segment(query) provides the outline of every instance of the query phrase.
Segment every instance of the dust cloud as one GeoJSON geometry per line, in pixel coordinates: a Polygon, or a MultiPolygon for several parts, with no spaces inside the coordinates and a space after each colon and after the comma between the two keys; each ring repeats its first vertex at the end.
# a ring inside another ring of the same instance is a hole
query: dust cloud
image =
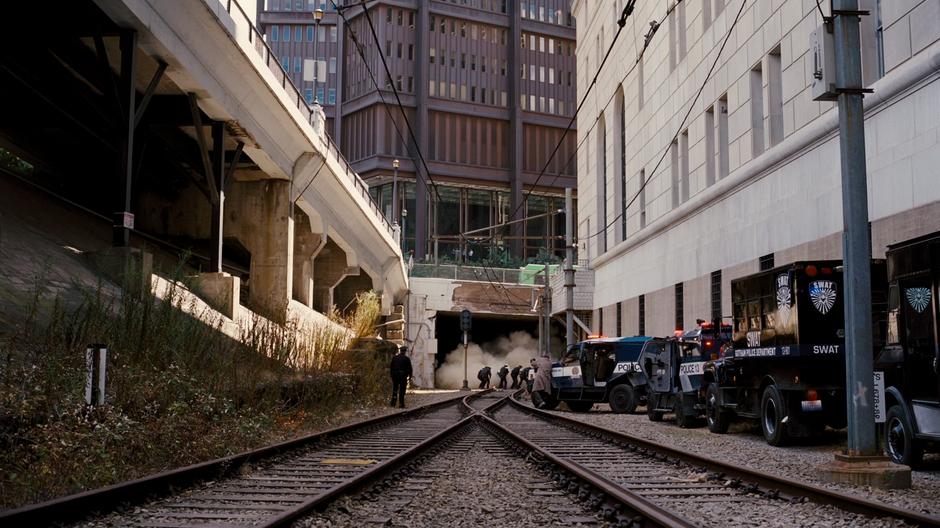
{"type": "MultiPolygon", "coordinates": [[[[471,342],[467,349],[467,380],[472,389],[478,387],[477,372],[484,366],[490,366],[492,370],[491,386],[495,386],[498,382],[497,372],[503,365],[507,365],[510,370],[519,364],[524,368],[529,365],[530,359],[538,356],[538,340],[525,331],[514,331],[507,337],[502,337],[481,345],[471,342]]],[[[461,388],[464,377],[464,362],[463,345],[459,345],[452,352],[448,354],[445,363],[438,368],[435,374],[436,388],[461,388]]],[[[507,377],[507,382],[511,384],[511,378],[507,377]]]]}

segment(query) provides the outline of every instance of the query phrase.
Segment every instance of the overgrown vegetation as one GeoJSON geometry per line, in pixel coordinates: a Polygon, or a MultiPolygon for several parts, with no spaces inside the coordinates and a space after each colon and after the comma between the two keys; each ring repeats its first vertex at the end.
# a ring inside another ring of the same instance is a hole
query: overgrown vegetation
{"type": "Polygon", "coordinates": [[[357,338],[373,334],[381,305],[373,292],[359,296],[356,308],[347,319],[331,313],[331,320],[353,331],[329,323],[307,328],[296,320],[279,326],[257,317],[236,340],[219,331],[223,321],[207,312],[185,314],[183,289],[177,286],[161,299],[140,288],[125,287],[122,292],[103,284],[96,288],[74,287],[70,294],[48,298],[41,276],[31,301],[24,308],[22,321],[12,334],[0,337],[0,509],[34,502],[244,450],[295,435],[325,421],[337,411],[356,402],[377,402],[387,383],[383,355],[352,351],[357,338]],[[107,405],[87,408],[84,401],[85,349],[88,343],[107,343],[109,351],[107,405]]]}

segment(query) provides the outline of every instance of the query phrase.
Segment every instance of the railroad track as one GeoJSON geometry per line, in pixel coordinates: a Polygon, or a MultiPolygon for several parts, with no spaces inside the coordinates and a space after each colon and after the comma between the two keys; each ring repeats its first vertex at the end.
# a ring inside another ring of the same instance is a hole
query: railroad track
{"type": "MultiPolygon", "coordinates": [[[[40,526],[68,524],[94,518],[95,525],[163,527],[208,526],[281,526],[361,483],[392,470],[410,453],[419,452],[437,441],[469,412],[463,398],[456,398],[357,423],[241,454],[5,512],[0,512],[0,526],[40,526]]],[[[476,392],[469,400],[488,394],[476,392]]]]}
{"type": "MultiPolygon", "coordinates": [[[[486,418],[490,429],[521,443],[526,443],[532,451],[555,465],[562,464],[582,469],[596,478],[595,487],[607,493],[623,492],[637,500],[677,515],[689,523],[701,526],[791,526],[805,524],[887,526],[940,526],[940,519],[832,490],[700,457],[694,454],[535,409],[514,399],[493,413],[493,419],[486,418]]],[[[577,486],[576,480],[560,472],[555,479],[567,486],[577,486]]]]}

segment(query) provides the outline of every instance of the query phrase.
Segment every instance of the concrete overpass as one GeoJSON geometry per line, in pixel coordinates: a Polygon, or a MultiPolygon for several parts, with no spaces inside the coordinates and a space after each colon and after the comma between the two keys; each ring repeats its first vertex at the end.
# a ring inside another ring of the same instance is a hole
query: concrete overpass
{"type": "MultiPolygon", "coordinates": [[[[408,288],[407,273],[391,227],[369,197],[367,186],[349,166],[324,131],[325,118],[318,106],[311,108],[287,78],[250,21],[253,11],[244,11],[236,0],[80,0],[42,14],[43,21],[53,19],[52,40],[45,51],[29,52],[61,63],[35,73],[29,59],[4,61],[2,72],[14,79],[15,97],[31,99],[72,134],[74,155],[93,165],[98,151],[118,162],[117,178],[89,175],[90,179],[118,188],[119,193],[75,189],[68,197],[98,211],[116,212],[115,246],[128,246],[129,232],[143,232],[162,239],[190,241],[208,256],[195,285],[202,296],[219,311],[230,315],[241,302],[271,319],[285,321],[292,300],[322,313],[337,305],[342,308],[357,291],[372,289],[381,294],[384,314],[403,300],[408,288]],[[69,103],[42,85],[66,83],[76,86],[77,93],[69,103]],[[95,120],[117,124],[113,136],[95,120]]],[[[50,149],[52,131],[34,125],[25,110],[3,122],[0,145],[63,180],[67,170],[55,158],[63,154],[50,149]]],[[[21,6],[14,9],[36,10],[36,6],[21,6]]]]}

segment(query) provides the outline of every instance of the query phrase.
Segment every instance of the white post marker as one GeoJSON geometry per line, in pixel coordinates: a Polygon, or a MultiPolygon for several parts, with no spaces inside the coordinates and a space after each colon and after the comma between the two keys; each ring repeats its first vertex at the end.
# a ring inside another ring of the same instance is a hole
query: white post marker
{"type": "Polygon", "coordinates": [[[105,401],[107,352],[106,346],[101,344],[90,344],[86,349],[85,359],[86,369],[85,400],[87,405],[103,405],[105,401]]]}
{"type": "Polygon", "coordinates": [[[885,395],[884,372],[880,371],[875,371],[873,381],[873,398],[874,402],[873,411],[875,423],[885,423],[886,419],[885,402],[885,395]]]}

